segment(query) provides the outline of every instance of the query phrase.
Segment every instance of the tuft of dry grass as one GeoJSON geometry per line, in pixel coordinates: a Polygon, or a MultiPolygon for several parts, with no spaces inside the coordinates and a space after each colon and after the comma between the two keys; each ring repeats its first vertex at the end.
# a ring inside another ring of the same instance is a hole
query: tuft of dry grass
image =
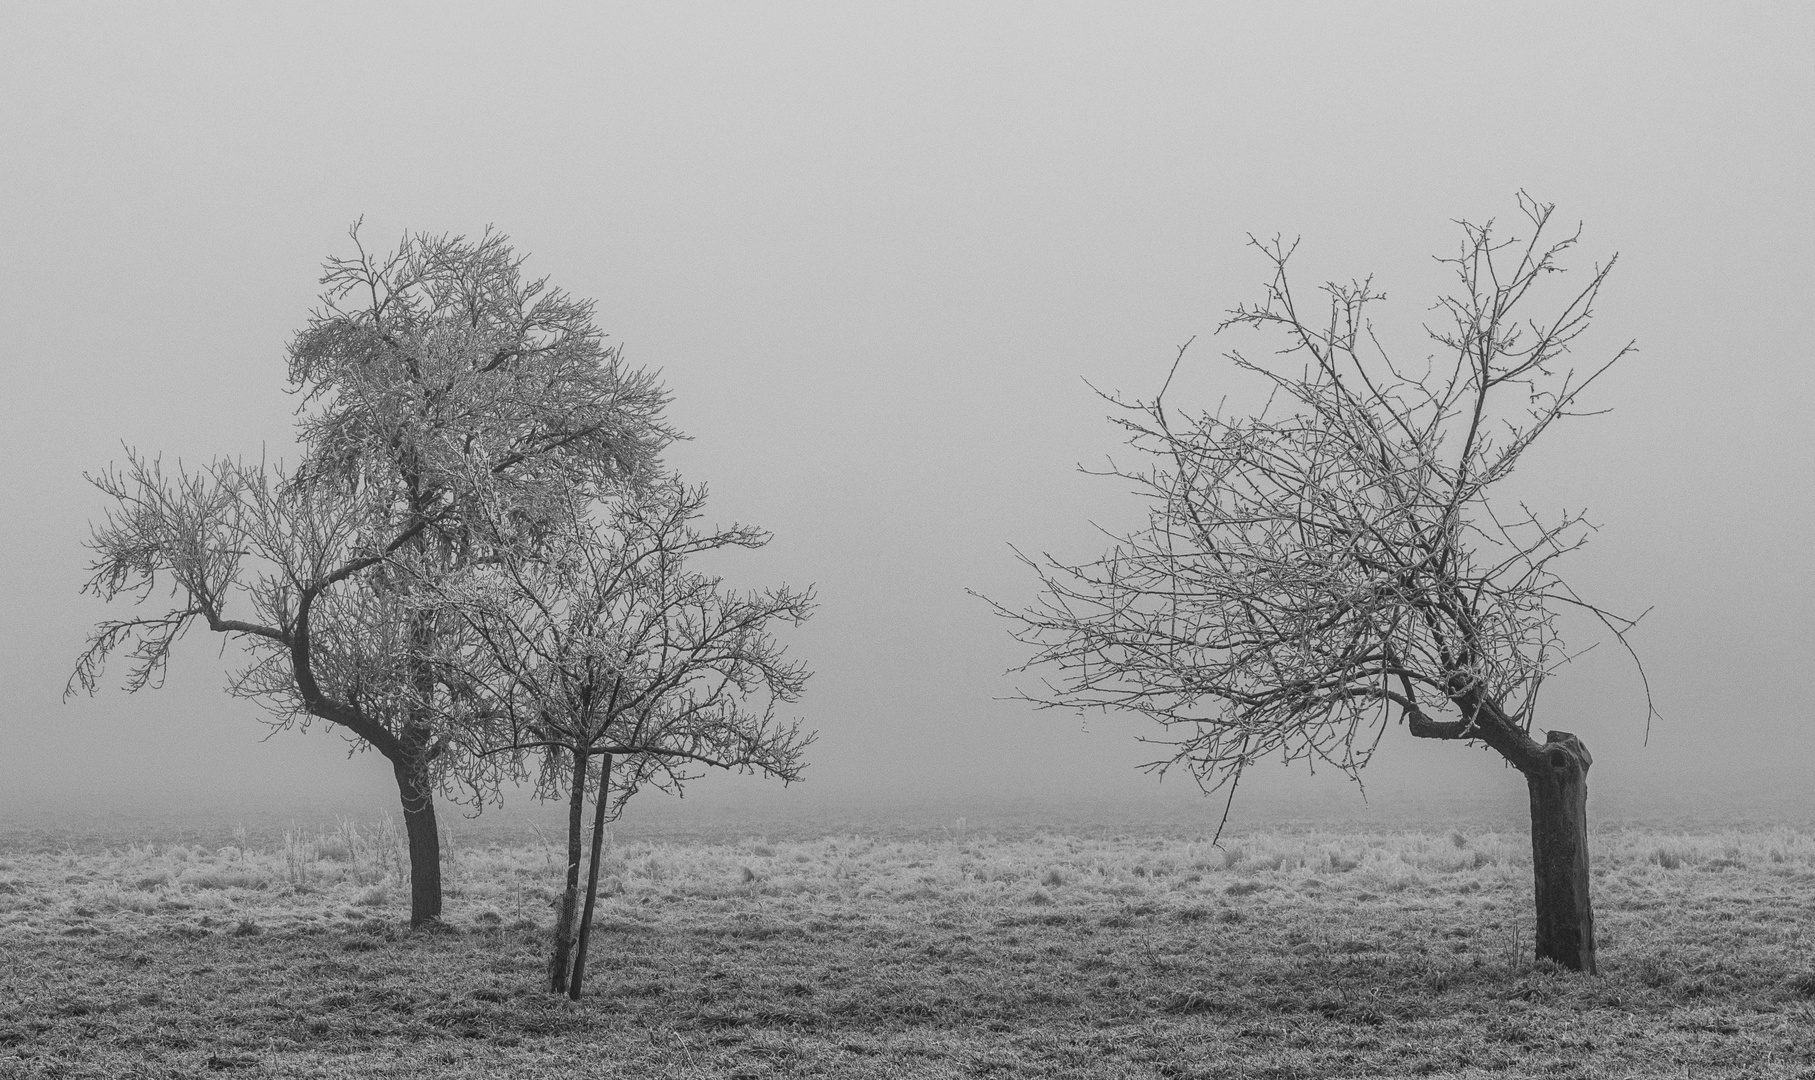
{"type": "Polygon", "coordinates": [[[287,836],[281,846],[127,845],[118,849],[7,854],[0,867],[0,1076],[190,1075],[228,1069],[241,1076],[946,1076],[1794,1076],[1815,1073],[1815,836],[1786,829],[1672,835],[1639,830],[1597,834],[1594,855],[1603,978],[1585,979],[1530,961],[1530,855],[1522,834],[1267,832],[1228,840],[1050,835],[1004,841],[965,826],[913,841],[837,835],[793,842],[617,843],[608,851],[590,966],[594,993],[578,1004],[539,991],[560,868],[540,842],[454,846],[446,933],[408,933],[403,863],[375,829],[342,827],[327,837],[287,836]]]}

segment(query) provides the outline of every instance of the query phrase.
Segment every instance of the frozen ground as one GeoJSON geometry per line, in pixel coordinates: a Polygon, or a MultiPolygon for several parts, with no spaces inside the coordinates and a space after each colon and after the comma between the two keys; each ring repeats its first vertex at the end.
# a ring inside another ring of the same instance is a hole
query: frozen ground
{"type": "Polygon", "coordinates": [[[446,870],[448,931],[408,933],[396,827],[382,820],[286,831],[194,821],[112,838],[57,829],[14,830],[0,852],[0,1076],[186,1076],[225,1070],[243,1076],[1255,1076],[1815,1076],[1815,833],[1790,827],[1599,828],[1593,842],[1603,977],[1579,978],[1530,963],[1530,851],[1517,828],[1279,828],[1227,836],[1219,847],[1176,822],[1059,830],[958,822],[892,835],[775,830],[763,837],[685,828],[632,840],[621,827],[609,852],[588,997],[576,1005],[539,989],[562,840],[541,818],[456,820],[446,870]]]}

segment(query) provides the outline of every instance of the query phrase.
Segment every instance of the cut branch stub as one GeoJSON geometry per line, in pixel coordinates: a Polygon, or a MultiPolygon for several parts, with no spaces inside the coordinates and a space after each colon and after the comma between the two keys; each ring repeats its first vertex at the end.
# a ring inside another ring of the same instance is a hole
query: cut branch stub
{"type": "Polygon", "coordinates": [[[1584,779],[1592,763],[1592,756],[1579,738],[1570,733],[1559,731],[1549,731],[1544,749],[1544,756],[1554,769],[1578,768],[1584,779]]]}

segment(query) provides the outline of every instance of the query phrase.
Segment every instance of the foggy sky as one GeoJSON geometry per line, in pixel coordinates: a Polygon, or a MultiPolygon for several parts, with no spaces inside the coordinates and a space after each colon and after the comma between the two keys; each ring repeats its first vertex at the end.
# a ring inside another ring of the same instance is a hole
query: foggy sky
{"type": "MultiPolygon", "coordinates": [[[[600,325],[673,390],[672,421],[691,436],[667,461],[714,491],[709,516],[771,528],[772,547],[722,567],[734,584],[816,583],[821,612],[789,645],[817,671],[797,712],[819,734],[805,785],[774,797],[758,783],[708,777],[689,798],[903,800],[1013,794],[1154,800],[1193,799],[1188,780],[1139,775],[1138,722],[1035,712],[1008,699],[1022,651],[967,588],[1016,604],[1035,593],[1007,546],[1087,558],[1142,515],[1121,484],[1078,474],[1120,446],[1090,385],[1147,395],[1194,334],[1187,384],[1202,405],[1242,391],[1211,334],[1227,307],[1259,297],[1266,270],[1245,236],[1300,236],[1299,281],[1372,275],[1389,297],[1375,319],[1413,345],[1463,218],[1515,221],[1521,188],[1585,225],[1577,267],[1620,253],[1584,357],[1639,343],[1588,402],[1614,412],[1552,431],[1520,470],[1517,492],[1545,512],[1587,507],[1601,529],[1565,574],[1584,596],[1626,614],[1653,608],[1635,635],[1661,715],[1649,731],[1634,669],[1610,642],[1551,680],[1537,725],[1577,732],[1595,753],[1595,791],[1812,788],[1806,677],[1815,667],[1810,334],[1815,18],[1801,5],[1204,5],[592,5],[451,9],[441,5],[0,5],[0,551],[0,791],[22,801],[204,799],[224,792],[321,802],[395,799],[388,767],[326,733],[265,735],[256,707],[224,695],[219,641],[192,633],[163,690],[59,700],[87,631],[110,610],[78,593],[102,497],[81,480],[133,446],[187,461],[291,453],[282,349],[315,300],[320,265],[362,216],[367,244],[387,250],[404,231],[509,233],[533,273],[598,302],[600,325]]],[[[1414,740],[1390,731],[1369,774],[1371,790],[1521,790],[1489,754],[1414,740]]],[[[1345,792],[1341,781],[1266,769],[1258,791],[1345,792]]]]}

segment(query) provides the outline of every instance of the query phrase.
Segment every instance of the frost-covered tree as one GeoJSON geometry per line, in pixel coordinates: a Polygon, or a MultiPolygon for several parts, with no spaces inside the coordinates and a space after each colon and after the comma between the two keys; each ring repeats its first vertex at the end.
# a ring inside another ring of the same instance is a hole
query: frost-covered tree
{"type": "Polygon", "coordinates": [[[354,227],[355,255],[326,262],[321,302],[288,348],[288,387],[298,398],[299,461],[292,467],[220,459],[200,469],[165,471],[156,459],[128,450],[125,463],[90,478],[112,504],[89,544],[96,555],[86,590],[108,601],[129,595],[140,613],[101,622],[75,669],[69,689],[94,692],[108,657],[124,652],[129,691],[160,682],[176,642],[195,624],[238,641],[248,658],[230,690],[261,703],[274,727],[305,727],[318,718],[392,762],[411,852],[412,925],[436,919],[441,909],[440,858],[433,794],[460,773],[448,756],[462,744],[447,727],[446,693],[425,658],[467,627],[426,601],[436,581],[516,547],[534,547],[571,506],[646,481],[672,434],[661,419],[667,396],[651,374],[629,368],[595,325],[593,304],[526,277],[506,238],[489,232],[476,241],[414,234],[385,258],[366,254],[354,227]]]}
{"type": "Polygon", "coordinates": [[[1632,345],[1579,372],[1568,359],[1613,264],[1597,265],[1580,288],[1565,289],[1545,315],[1530,315],[1575,237],[1545,240],[1553,208],[1520,196],[1530,238],[1518,242],[1466,222],[1460,252],[1449,260],[1460,286],[1438,302],[1433,354],[1410,361],[1390,356],[1367,317],[1380,295],[1368,281],[1324,286],[1327,302],[1307,311],[1287,280],[1288,246],[1256,243],[1274,271],[1261,304],[1236,308],[1224,324],[1280,334],[1281,360],[1262,364],[1232,352],[1233,364],[1271,391],[1266,409],[1252,417],[1181,411],[1164,399],[1112,402],[1145,467],[1110,470],[1148,500],[1148,521],[1095,561],[1029,560],[1044,588],[1031,610],[999,608],[1033,652],[1030,664],[1053,673],[1028,698],[1046,707],[1128,709],[1166,726],[1169,756],[1152,767],[1184,766],[1207,787],[1236,784],[1247,766],[1267,754],[1326,762],[1356,775],[1396,717],[1414,737],[1484,743],[1522,773],[1530,791],[1539,955],[1593,973],[1595,954],[1586,833],[1587,748],[1564,730],[1537,736],[1538,694],[1547,677],[1568,660],[1558,614],[1573,610],[1601,623],[1621,644],[1634,624],[1586,601],[1557,573],[1561,559],[1584,544],[1590,526],[1580,514],[1544,515],[1494,497],[1537,438],[1575,410],[1585,389],[1632,345]]]}
{"type": "Polygon", "coordinates": [[[705,766],[758,772],[790,782],[799,778],[810,735],[776,717],[777,704],[798,700],[809,674],[803,663],[788,660],[771,627],[802,624],[812,612],[812,592],[779,587],[738,593],[688,562],[714,550],[763,547],[770,535],[750,526],[703,529],[698,526],[706,491],[671,478],[632,489],[596,508],[582,508],[538,545],[506,545],[504,557],[439,581],[440,607],[465,621],[469,634],[444,637],[429,666],[453,691],[465,761],[494,763],[498,780],[529,779],[526,766],[538,765],[538,787],[543,796],[568,798],[568,863],[550,959],[550,989],[580,997],[596,895],[604,825],[644,785],[677,792],[705,766]],[[576,933],[585,802],[589,790],[594,798],[590,866],[576,933]]]}

